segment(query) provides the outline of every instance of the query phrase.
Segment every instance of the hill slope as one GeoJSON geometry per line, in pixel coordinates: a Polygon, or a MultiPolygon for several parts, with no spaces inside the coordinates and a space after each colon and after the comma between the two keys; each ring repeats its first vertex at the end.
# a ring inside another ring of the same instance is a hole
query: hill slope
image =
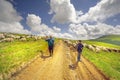
{"type": "Polygon", "coordinates": [[[99,38],[94,40],[94,41],[98,41],[108,43],[118,45],[120,46],[120,35],[106,35],[108,36],[103,36],[99,38]]]}

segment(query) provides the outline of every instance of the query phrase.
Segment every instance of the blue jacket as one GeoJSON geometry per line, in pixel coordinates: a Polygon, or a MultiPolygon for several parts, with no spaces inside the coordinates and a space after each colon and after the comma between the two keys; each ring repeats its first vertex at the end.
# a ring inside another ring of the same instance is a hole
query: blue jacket
{"type": "Polygon", "coordinates": [[[52,38],[45,40],[48,42],[48,46],[54,46],[54,39],[52,38]]]}
{"type": "Polygon", "coordinates": [[[77,46],[77,50],[78,52],[82,52],[82,50],[84,46],[80,43],[78,43],[77,46]]]}

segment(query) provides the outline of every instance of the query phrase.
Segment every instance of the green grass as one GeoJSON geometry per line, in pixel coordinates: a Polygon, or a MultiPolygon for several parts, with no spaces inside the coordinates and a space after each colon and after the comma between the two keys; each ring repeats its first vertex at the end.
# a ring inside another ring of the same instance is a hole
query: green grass
{"type": "Polygon", "coordinates": [[[102,39],[100,40],[104,39],[108,39],[113,40],[120,41],[120,35],[107,35],[109,36],[104,36],[97,39],[102,39]]]}
{"type": "Polygon", "coordinates": [[[95,41],[103,42],[112,44],[120,46],[120,35],[107,35],[109,36],[104,36],[94,40],[95,41]]]}
{"type": "Polygon", "coordinates": [[[9,70],[20,65],[21,63],[26,62],[30,60],[40,53],[41,50],[44,51],[48,50],[47,49],[47,42],[43,41],[45,40],[40,40],[36,41],[31,40],[29,41],[21,42],[23,41],[8,42],[4,42],[0,43],[0,73],[8,72],[9,70]]]}
{"type": "Polygon", "coordinates": [[[111,78],[111,80],[114,80],[112,79],[117,80],[120,80],[120,54],[116,53],[111,52],[113,53],[102,52],[102,50],[100,53],[96,53],[85,48],[84,48],[83,52],[83,56],[84,56],[90,61],[94,64],[97,65],[95,66],[99,68],[97,69],[99,69],[103,72],[109,77],[111,78]]]}
{"type": "Polygon", "coordinates": [[[115,48],[120,49],[120,46],[116,45],[103,42],[95,41],[86,40],[85,42],[84,40],[85,43],[98,46],[103,46],[109,48],[115,48]]]}
{"type": "MultiPolygon", "coordinates": [[[[111,52],[107,52],[101,51],[98,53],[92,51],[86,48],[84,48],[83,52],[83,56],[86,58],[91,62],[100,70],[107,76],[112,80],[120,80],[120,54],[119,53],[111,52]]],[[[93,40],[84,40],[86,41],[82,41],[85,43],[98,46],[102,46],[110,48],[115,48],[120,49],[120,46],[113,44],[102,42],[97,41],[93,40]]],[[[74,42],[76,41],[71,41],[74,42]]]]}

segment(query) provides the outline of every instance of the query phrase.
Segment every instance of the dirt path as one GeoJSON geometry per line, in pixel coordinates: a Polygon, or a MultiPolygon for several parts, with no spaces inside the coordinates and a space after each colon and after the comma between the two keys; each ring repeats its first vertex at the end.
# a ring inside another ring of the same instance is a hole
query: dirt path
{"type": "Polygon", "coordinates": [[[71,53],[70,49],[61,41],[56,45],[56,46],[53,57],[49,57],[44,60],[42,58],[38,58],[36,61],[31,64],[26,68],[18,74],[11,79],[14,80],[106,80],[106,78],[101,74],[100,74],[98,70],[84,58],[82,56],[82,62],[79,63],[77,68],[75,69],[74,70],[69,68],[69,65],[74,63],[75,61],[75,54],[71,53]]]}

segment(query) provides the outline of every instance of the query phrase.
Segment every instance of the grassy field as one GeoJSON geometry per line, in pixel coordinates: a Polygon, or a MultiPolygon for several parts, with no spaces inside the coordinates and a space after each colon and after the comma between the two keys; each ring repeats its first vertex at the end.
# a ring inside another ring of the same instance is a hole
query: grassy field
{"type": "Polygon", "coordinates": [[[120,41],[120,35],[106,35],[108,36],[104,36],[97,39],[102,39],[100,40],[104,39],[108,39],[113,40],[120,41]]]}
{"type": "MultiPolygon", "coordinates": [[[[89,60],[91,62],[100,70],[107,76],[112,80],[120,80],[120,55],[119,53],[111,52],[107,52],[101,51],[98,53],[92,51],[86,48],[84,48],[83,52],[83,56],[89,60]]],[[[83,40],[83,42],[89,44],[93,45],[106,47],[109,48],[113,48],[120,49],[119,43],[118,45],[117,43],[115,44],[112,42],[120,41],[120,36],[105,36],[107,37],[98,38],[100,39],[90,40],[83,40]],[[108,41],[109,38],[109,42],[105,42],[108,41]],[[103,40],[105,41],[102,41],[103,40]]],[[[74,42],[75,42],[75,40],[71,41],[74,42]]]]}
{"type": "Polygon", "coordinates": [[[21,63],[26,62],[30,60],[40,53],[41,49],[42,51],[46,51],[47,49],[47,42],[43,41],[45,40],[41,40],[35,41],[31,40],[29,41],[22,41],[24,42],[20,41],[8,42],[4,42],[0,43],[0,73],[4,73],[5,71],[5,73],[9,71],[11,69],[20,65],[21,63]]]}
{"type": "Polygon", "coordinates": [[[85,40],[87,41],[82,41],[88,44],[99,46],[103,46],[109,48],[115,48],[120,49],[120,46],[113,44],[102,42],[97,41],[85,40]]]}
{"type": "MultiPolygon", "coordinates": [[[[105,52],[101,51],[100,53],[96,53],[85,48],[84,48],[83,52],[83,56],[84,56],[90,61],[94,64],[104,73],[109,77],[112,79],[110,80],[120,80],[120,75],[119,77],[120,73],[120,61],[119,63],[120,59],[120,54],[118,53],[112,52],[108,53],[110,52],[105,52]]],[[[115,45],[115,44],[108,42],[110,43],[106,42],[102,41],[104,42],[100,41],[102,42],[95,40],[90,41],[92,40],[87,40],[89,41],[84,41],[85,43],[94,45],[98,46],[102,46],[110,48],[115,48],[120,49],[120,46],[119,45],[115,45]]],[[[107,39],[108,37],[110,41],[111,40],[113,39],[113,36],[110,36],[106,37],[107,39]]],[[[118,36],[118,38],[115,36],[114,35],[114,40],[120,40],[118,36]]],[[[104,39],[105,41],[105,36],[104,38],[102,38],[100,39],[104,39]]]]}
{"type": "MultiPolygon", "coordinates": [[[[0,43],[0,73],[6,73],[12,69],[12,68],[17,67],[24,62],[25,63],[29,61],[34,58],[34,57],[40,53],[40,51],[46,52],[47,50],[47,42],[44,42],[46,41],[42,39],[40,40],[34,41],[34,39],[30,39],[27,41],[22,41],[24,42],[16,40],[13,42],[4,42],[0,43]]],[[[96,53],[87,49],[88,48],[84,48],[83,52],[83,56],[85,57],[94,64],[103,72],[109,77],[112,79],[119,80],[120,80],[120,61],[119,63],[120,59],[120,54],[112,52],[110,53],[104,52],[102,51],[98,53],[96,53]]],[[[101,42],[93,40],[91,41],[92,40],[88,40],[86,41],[82,41],[88,44],[96,45],[98,46],[102,46],[110,48],[115,48],[120,49],[120,46],[119,45],[111,44],[105,42],[101,42]]],[[[55,43],[59,40],[61,39],[55,39],[55,43]]],[[[71,41],[74,42],[76,41],[71,41]]]]}
{"type": "Polygon", "coordinates": [[[111,78],[111,80],[114,80],[112,79],[117,80],[120,80],[120,61],[119,63],[120,59],[120,54],[116,53],[111,52],[113,53],[102,52],[102,50],[100,53],[96,53],[85,48],[84,48],[83,52],[83,56],[86,58],[98,67],[98,69],[99,69],[103,72],[109,77],[111,78]]]}
{"type": "Polygon", "coordinates": [[[108,43],[120,46],[120,35],[107,35],[109,36],[104,36],[94,40],[92,41],[96,41],[108,43]]]}

